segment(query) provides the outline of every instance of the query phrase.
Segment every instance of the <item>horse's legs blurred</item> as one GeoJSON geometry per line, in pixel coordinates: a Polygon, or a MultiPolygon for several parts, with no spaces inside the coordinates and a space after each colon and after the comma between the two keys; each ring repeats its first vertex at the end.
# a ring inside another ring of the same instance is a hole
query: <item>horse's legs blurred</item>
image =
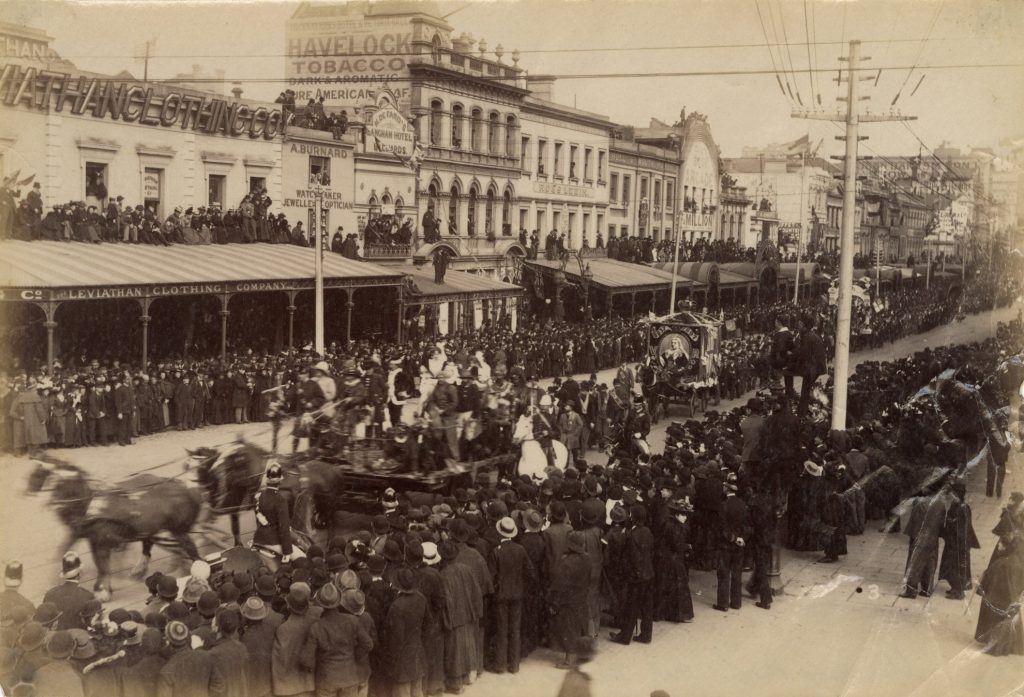
{"type": "Polygon", "coordinates": [[[153,543],[152,539],[147,537],[141,541],[142,547],[142,553],[138,561],[133,567],[131,571],[132,578],[140,579],[144,577],[148,571],[153,543]]]}
{"type": "Polygon", "coordinates": [[[239,514],[233,511],[230,515],[231,529],[235,547],[236,546],[242,546],[242,543],[240,531],[240,523],[239,514]]]}
{"type": "Polygon", "coordinates": [[[93,590],[99,602],[109,602],[111,598],[110,573],[110,564],[111,548],[98,540],[99,536],[95,530],[89,539],[90,547],[96,569],[97,575],[93,590]]]}
{"type": "Polygon", "coordinates": [[[200,558],[200,556],[197,548],[187,532],[172,533],[178,543],[183,556],[183,559],[187,561],[186,566],[190,566],[190,563],[200,558]]]}

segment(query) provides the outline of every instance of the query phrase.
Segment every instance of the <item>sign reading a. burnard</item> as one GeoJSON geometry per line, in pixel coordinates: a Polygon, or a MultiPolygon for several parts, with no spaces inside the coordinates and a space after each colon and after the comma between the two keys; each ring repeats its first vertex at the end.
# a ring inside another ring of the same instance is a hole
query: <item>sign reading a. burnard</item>
{"type": "MultiPolygon", "coordinates": [[[[295,90],[297,104],[322,97],[328,107],[352,107],[373,102],[378,87],[386,83],[403,83],[409,76],[408,61],[412,53],[412,25],[409,17],[368,17],[353,15],[338,17],[294,17],[288,22],[286,30],[286,76],[289,86],[295,90]]],[[[403,108],[409,106],[411,89],[406,86],[395,90],[399,103],[403,108]]]]}
{"type": "Polygon", "coordinates": [[[9,64],[0,69],[0,103],[13,107],[22,107],[43,112],[53,110],[59,113],[67,109],[72,114],[166,128],[178,128],[211,135],[240,136],[244,134],[252,138],[273,139],[283,131],[284,120],[281,111],[232,102],[220,98],[177,93],[157,94],[153,88],[118,80],[82,76],[74,77],[70,74],[9,64]]]}
{"type": "Polygon", "coordinates": [[[373,149],[378,152],[392,153],[402,158],[409,158],[413,155],[415,143],[415,130],[398,109],[395,97],[390,89],[382,89],[378,94],[376,101],[376,111],[367,119],[366,130],[367,145],[372,144],[373,149]]]}

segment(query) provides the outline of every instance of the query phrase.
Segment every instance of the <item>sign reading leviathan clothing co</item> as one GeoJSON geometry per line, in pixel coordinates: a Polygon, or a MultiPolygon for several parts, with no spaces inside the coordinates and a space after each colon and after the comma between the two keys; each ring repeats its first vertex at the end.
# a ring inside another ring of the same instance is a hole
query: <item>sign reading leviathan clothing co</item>
{"type": "MultiPolygon", "coordinates": [[[[409,17],[374,17],[352,14],[340,16],[294,17],[288,21],[286,32],[286,76],[289,85],[295,92],[297,104],[305,104],[308,100],[323,97],[326,107],[349,108],[372,103],[378,87],[388,82],[408,85],[408,61],[412,51],[412,25],[409,17]]],[[[411,87],[395,89],[400,107],[407,110],[410,102],[411,87]]]]}
{"type": "Polygon", "coordinates": [[[154,92],[154,88],[117,80],[81,76],[74,78],[71,74],[9,64],[0,69],[0,103],[14,107],[20,106],[44,112],[69,110],[72,115],[87,115],[95,118],[169,128],[173,127],[213,135],[239,136],[245,134],[254,139],[261,137],[269,141],[282,132],[284,120],[280,110],[271,111],[263,107],[256,108],[214,97],[192,95],[173,92],[161,95],[154,92]]]}

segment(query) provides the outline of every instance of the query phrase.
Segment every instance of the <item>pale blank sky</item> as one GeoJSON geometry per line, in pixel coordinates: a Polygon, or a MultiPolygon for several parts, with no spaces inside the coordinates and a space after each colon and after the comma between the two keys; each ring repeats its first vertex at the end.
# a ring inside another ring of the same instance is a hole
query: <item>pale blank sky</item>
{"type": "MultiPolygon", "coordinates": [[[[804,2],[795,0],[633,1],[520,0],[515,2],[436,2],[457,31],[488,39],[490,54],[500,42],[506,50],[506,62],[513,48],[524,51],[520,64],[532,73],[581,74],[772,70],[772,63],[756,9],[760,8],[769,36],[783,40],[783,26],[790,46],[772,47],[774,58],[799,70],[807,68],[804,2]],[[649,50],[653,47],[753,44],[746,48],[649,50]]],[[[860,38],[872,66],[1016,64],[1008,68],[962,69],[916,69],[907,81],[908,70],[883,70],[877,84],[861,83],[871,99],[862,105],[883,112],[906,80],[897,108],[920,119],[909,125],[932,149],[945,139],[958,146],[995,146],[1003,138],[1024,138],[1021,116],[1024,101],[1024,2],[1017,0],[860,0],[853,2],[808,2],[811,39],[819,44],[860,38]],[[916,95],[909,95],[922,74],[926,76],[916,95]]],[[[54,49],[83,69],[114,73],[125,68],[141,76],[142,65],[131,60],[136,47],[150,37],[157,40],[149,75],[158,79],[189,71],[193,63],[226,70],[228,79],[242,79],[246,94],[272,100],[284,87],[285,22],[298,4],[262,2],[59,2],[51,0],[13,0],[2,4],[3,19],[43,28],[55,38],[54,49]]],[[[826,152],[837,153],[842,145],[832,138],[840,131],[826,122],[791,119],[791,101],[780,92],[774,75],[565,79],[556,83],[556,100],[607,115],[619,122],[645,126],[650,116],[673,122],[682,107],[706,113],[724,156],[738,155],[742,146],[792,139],[806,133],[825,142],[826,152]]],[[[821,69],[814,87],[802,72],[788,78],[807,105],[815,88],[825,108],[835,108],[837,56],[846,49],[835,43],[815,46],[810,58],[821,69]]],[[[865,127],[867,150],[893,154],[917,153],[918,143],[902,124],[885,123],[865,127]]]]}

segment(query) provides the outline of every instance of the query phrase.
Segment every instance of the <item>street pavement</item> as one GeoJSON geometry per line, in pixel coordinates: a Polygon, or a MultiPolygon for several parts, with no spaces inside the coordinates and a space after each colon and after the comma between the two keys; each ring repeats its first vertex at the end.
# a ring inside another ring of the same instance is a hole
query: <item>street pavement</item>
{"type": "MultiPolygon", "coordinates": [[[[715,573],[692,571],[691,581],[696,617],[692,624],[655,623],[653,644],[624,647],[602,639],[596,660],[586,667],[594,697],[642,696],[664,688],[672,697],[756,693],[761,696],[976,697],[1024,695],[1024,657],[990,657],[979,652],[973,638],[978,602],[945,600],[945,583],[931,599],[898,599],[897,589],[907,555],[907,538],[900,534],[884,534],[871,527],[864,535],[849,537],[849,553],[836,564],[817,564],[818,553],[782,552],[783,592],[768,612],[748,601],[740,611],[714,612],[715,573]]],[[[10,493],[0,514],[0,559],[20,559],[25,566],[25,595],[38,602],[46,588],[55,583],[65,531],[41,496],[23,495],[31,465],[26,458],[0,458],[0,485],[10,493]]],[[[113,482],[145,468],[164,476],[184,476],[185,448],[229,443],[238,435],[269,449],[269,425],[258,423],[212,427],[198,431],[165,433],[141,439],[131,446],[54,451],[54,455],[78,464],[96,479],[113,482]]],[[[994,334],[997,323],[1015,316],[1015,306],[906,338],[881,349],[856,354],[850,368],[863,361],[892,359],[932,346],[975,341],[994,334]]],[[[465,692],[469,696],[556,695],[564,674],[553,667],[558,656],[542,649],[525,660],[517,677],[485,674],[465,692]]],[[[991,533],[1003,501],[984,497],[984,472],[972,472],[968,484],[975,524],[982,546],[972,557],[974,577],[981,575],[996,540],[991,533]]],[[[143,585],[128,578],[127,571],[137,558],[138,547],[114,554],[114,604],[140,606],[146,595],[143,585]]],[[[1024,456],[1013,455],[1003,494],[1024,488],[1024,456]]],[[[669,421],[682,417],[674,411],[650,433],[652,449],[661,450],[669,421]]],[[[94,572],[85,542],[75,544],[85,563],[83,582],[91,585],[94,572]]],[[[157,549],[151,569],[173,570],[175,560],[157,549]]],[[[746,396],[717,406],[725,410],[745,402],[746,396]]],[[[252,533],[251,514],[243,514],[243,531],[252,533]]],[[[598,379],[610,383],[615,371],[602,371],[598,379]]],[[[202,553],[216,550],[212,544],[203,544],[202,553]]]]}

